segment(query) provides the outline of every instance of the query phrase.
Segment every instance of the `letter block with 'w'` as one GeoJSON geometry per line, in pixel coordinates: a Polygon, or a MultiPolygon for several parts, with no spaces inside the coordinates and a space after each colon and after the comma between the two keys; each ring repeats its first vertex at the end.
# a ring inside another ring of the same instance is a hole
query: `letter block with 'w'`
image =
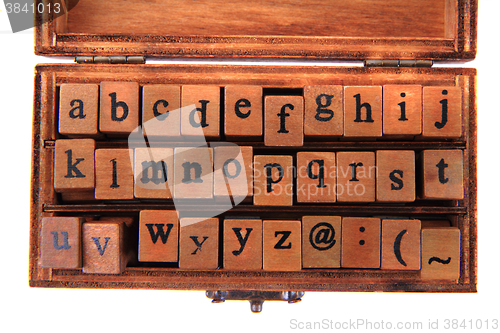
{"type": "Polygon", "coordinates": [[[173,210],[144,210],[140,212],[139,221],[139,248],[138,253],[139,257],[139,261],[154,262],[178,262],[179,226],[177,211],[173,210]]]}
{"type": "Polygon", "coordinates": [[[80,268],[82,264],[81,237],[81,226],[83,219],[75,217],[47,217],[42,219],[41,224],[41,238],[40,249],[41,253],[40,260],[40,266],[47,268],[60,268],[71,269],[80,268]]]}

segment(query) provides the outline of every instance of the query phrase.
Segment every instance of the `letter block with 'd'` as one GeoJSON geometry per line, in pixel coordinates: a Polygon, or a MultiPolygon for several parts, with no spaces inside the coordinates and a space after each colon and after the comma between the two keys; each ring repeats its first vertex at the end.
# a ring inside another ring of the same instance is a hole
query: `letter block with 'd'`
{"type": "Polygon", "coordinates": [[[184,136],[211,139],[218,139],[220,136],[220,87],[216,86],[194,85],[185,85],[181,87],[181,134],[184,136]]]}

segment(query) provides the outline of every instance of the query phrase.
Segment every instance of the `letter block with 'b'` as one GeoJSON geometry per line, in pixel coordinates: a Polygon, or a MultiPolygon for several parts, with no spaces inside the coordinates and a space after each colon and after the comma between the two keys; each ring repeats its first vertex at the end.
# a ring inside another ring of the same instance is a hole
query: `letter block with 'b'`
{"type": "Polygon", "coordinates": [[[41,267],[50,268],[62,268],[71,269],[80,268],[82,264],[81,235],[81,225],[84,219],[75,217],[46,217],[41,220],[40,262],[41,267]]]}
{"type": "Polygon", "coordinates": [[[100,84],[100,101],[99,128],[102,133],[114,135],[122,135],[127,136],[132,132],[137,130],[139,123],[139,85],[135,82],[117,82],[107,81],[100,84]]]}

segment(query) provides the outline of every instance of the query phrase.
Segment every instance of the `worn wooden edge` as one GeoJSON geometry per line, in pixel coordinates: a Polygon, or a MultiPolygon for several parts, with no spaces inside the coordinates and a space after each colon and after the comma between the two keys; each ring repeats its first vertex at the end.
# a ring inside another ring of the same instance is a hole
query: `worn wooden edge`
{"type": "MultiPolygon", "coordinates": [[[[47,200],[42,202],[40,185],[42,181],[41,162],[41,151],[43,139],[50,139],[53,135],[53,131],[47,131],[47,119],[41,121],[42,110],[47,109],[47,102],[52,108],[55,101],[44,95],[55,94],[57,75],[63,73],[78,81],[79,74],[87,72],[123,73],[124,77],[133,74],[147,81],[148,77],[142,77],[144,72],[187,71],[191,73],[205,69],[232,73],[245,72],[278,72],[290,74],[290,68],[280,68],[261,66],[168,66],[160,65],[126,66],[117,68],[112,65],[94,65],[86,66],[69,64],[71,65],[38,65],[36,69],[35,82],[33,134],[30,245],[30,287],[100,288],[195,289],[205,290],[212,289],[279,290],[300,289],[306,291],[382,291],[475,292],[477,281],[477,222],[476,163],[477,147],[476,70],[472,68],[436,68],[432,69],[368,68],[333,67],[329,68],[293,67],[293,72],[305,71],[309,75],[315,75],[327,72],[358,74],[382,73],[386,75],[406,73],[423,73],[431,75],[450,74],[459,77],[470,76],[468,93],[469,117],[468,138],[465,149],[466,153],[469,158],[469,166],[467,178],[470,197],[466,206],[446,207],[409,208],[408,214],[447,214],[454,217],[456,225],[462,228],[467,224],[469,232],[465,241],[469,243],[467,251],[468,260],[467,265],[461,264],[461,278],[457,284],[444,281],[425,281],[388,278],[380,278],[391,272],[362,272],[354,270],[326,271],[303,270],[299,272],[256,272],[258,277],[268,277],[259,282],[254,279],[248,283],[240,281],[241,273],[221,270],[211,271],[180,271],[176,269],[130,267],[120,276],[84,274],[71,270],[41,270],[37,267],[38,249],[38,228],[41,215],[48,216],[65,210],[92,213],[91,206],[79,205],[58,205],[47,200]],[[317,274],[323,274],[327,276],[348,274],[352,276],[359,274],[364,277],[372,278],[376,275],[377,285],[368,280],[353,278],[344,278],[339,282],[310,281],[317,274]],[[220,279],[234,273],[235,280],[221,282],[220,279]],[[214,282],[209,282],[210,278],[214,274],[223,274],[214,282]],[[464,283],[463,270],[467,270],[467,279],[464,283]],[[183,276],[182,281],[175,280],[179,274],[183,276]],[[298,274],[302,277],[296,281],[292,278],[298,274]],[[162,277],[157,280],[151,278],[156,274],[162,277]],[[187,277],[198,280],[187,283],[187,277]],[[305,278],[309,279],[308,283],[300,282],[305,278]],[[207,282],[199,282],[201,276],[207,282]],[[50,86],[50,93],[46,89],[45,85],[50,86]],[[279,276],[281,283],[274,282],[279,276]],[[149,282],[140,281],[146,277],[149,282]],[[41,79],[45,74],[45,82],[41,79]]],[[[98,207],[94,206],[95,211],[130,213],[131,209],[116,209],[120,206],[111,204],[98,207]]],[[[290,213],[295,215],[299,211],[304,211],[304,207],[292,207],[290,213]]],[[[368,209],[360,214],[373,214],[379,211],[368,209]]],[[[141,204],[132,210],[147,207],[148,205],[141,204]]],[[[345,213],[356,206],[345,206],[345,213]]],[[[161,205],[153,203],[151,208],[158,209],[161,205]]],[[[400,211],[402,207],[391,207],[395,211],[400,211]]],[[[386,213],[386,207],[378,207],[386,213]]]]}
{"type": "Polygon", "coordinates": [[[338,37],[268,36],[168,36],[144,35],[59,33],[56,20],[43,23],[42,14],[35,14],[35,54],[47,56],[122,55],[136,55],[169,58],[205,58],[298,59],[355,60],[378,59],[409,59],[448,60],[471,60],[475,58],[477,49],[477,15],[478,0],[459,0],[458,5],[457,16],[457,38],[360,38],[338,37]]]}

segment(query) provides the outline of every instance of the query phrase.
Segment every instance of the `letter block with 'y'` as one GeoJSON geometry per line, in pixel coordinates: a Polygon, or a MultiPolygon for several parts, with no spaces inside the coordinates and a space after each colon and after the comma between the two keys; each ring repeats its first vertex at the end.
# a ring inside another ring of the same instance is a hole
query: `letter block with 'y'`
{"type": "Polygon", "coordinates": [[[122,135],[127,136],[132,132],[137,130],[139,123],[139,85],[135,82],[117,82],[107,81],[100,84],[100,99],[99,128],[102,133],[116,135],[122,135]]]}
{"type": "Polygon", "coordinates": [[[218,262],[219,254],[219,220],[216,218],[180,218],[180,225],[179,250],[179,268],[184,269],[217,269],[219,264],[218,262]]]}
{"type": "Polygon", "coordinates": [[[41,267],[50,268],[60,268],[71,269],[80,268],[82,264],[81,235],[81,225],[84,219],[75,217],[46,217],[41,220],[40,262],[41,267]]]}
{"type": "Polygon", "coordinates": [[[178,249],[179,225],[177,212],[173,210],[141,210],[139,218],[139,247],[138,251],[139,261],[154,262],[178,262],[178,249]]]}
{"type": "Polygon", "coordinates": [[[95,186],[95,174],[94,157],[95,141],[92,139],[59,139],[55,143],[54,178],[54,189],[58,192],[79,192],[89,190],[93,190],[95,186]]]}
{"type": "Polygon", "coordinates": [[[258,270],[262,269],[262,220],[258,219],[224,219],[224,261],[223,266],[225,269],[240,270],[258,270]]]}

